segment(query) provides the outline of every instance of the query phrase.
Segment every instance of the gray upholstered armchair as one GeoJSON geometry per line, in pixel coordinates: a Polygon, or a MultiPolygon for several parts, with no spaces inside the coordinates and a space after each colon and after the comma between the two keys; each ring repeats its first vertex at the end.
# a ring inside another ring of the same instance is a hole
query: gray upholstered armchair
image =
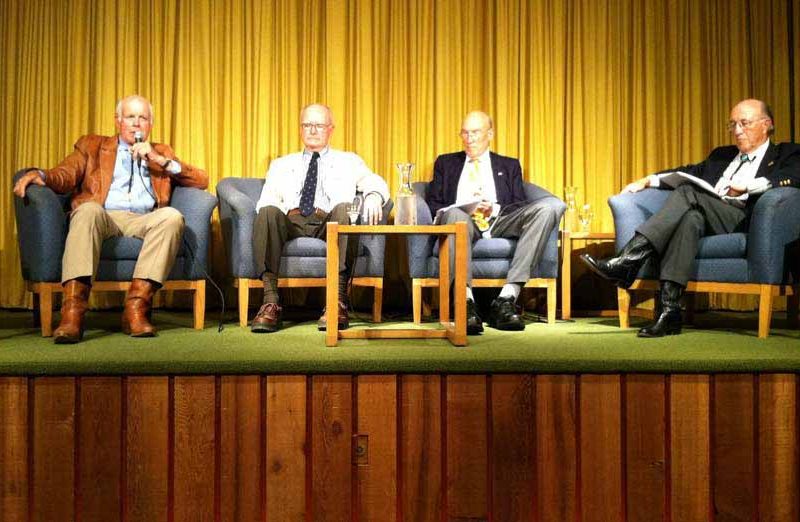
{"type": "MultiPolygon", "coordinates": [[[[768,337],[774,296],[789,295],[790,318],[796,321],[798,300],[798,274],[800,258],[797,254],[800,241],[800,189],[787,187],[768,189],[755,204],[747,232],[708,236],[701,239],[692,278],[685,290],[695,292],[717,292],[759,295],[759,318],[758,337],[768,337]]],[[[659,210],[670,194],[669,190],[647,189],[637,193],[620,194],[609,198],[615,226],[617,250],[621,249],[633,236],[637,227],[659,210]]],[[[636,280],[629,290],[618,289],[620,326],[627,329],[629,322],[630,290],[656,290],[658,286],[656,266],[650,260],[641,269],[636,280]]]]}
{"type": "MultiPolygon", "coordinates": [[[[27,287],[34,295],[34,317],[40,317],[43,337],[52,335],[52,316],[53,294],[61,291],[61,264],[68,228],[69,195],[58,194],[49,188],[32,184],[27,189],[25,199],[14,197],[22,273],[27,287]]],[[[180,211],[185,220],[183,241],[174,265],[162,288],[166,290],[189,290],[193,292],[194,329],[202,329],[204,324],[205,302],[205,280],[208,268],[208,251],[210,235],[210,219],[217,199],[209,193],[195,188],[176,187],[173,191],[170,205],[180,211]]],[[[130,284],[135,264],[143,242],[139,238],[121,237],[106,240],[103,245],[99,265],[91,291],[126,291],[130,284]]],[[[21,170],[14,177],[14,183],[26,172],[21,170]]]]}
{"type": "MultiPolygon", "coordinates": [[[[248,326],[249,288],[264,288],[254,261],[252,238],[256,207],[264,182],[263,178],[240,178],[230,177],[220,181],[217,186],[222,232],[234,285],[238,288],[239,320],[242,327],[248,326]]],[[[326,244],[324,240],[313,238],[295,238],[285,245],[279,273],[278,287],[324,287],[326,271],[326,244]]],[[[384,266],[385,235],[362,235],[360,241],[353,273],[353,286],[370,286],[374,288],[373,311],[373,321],[381,322],[384,266]]],[[[390,200],[384,205],[381,225],[385,223],[394,203],[390,200]]]]}
{"type": "MultiPolygon", "coordinates": [[[[438,287],[438,244],[435,237],[424,235],[410,235],[407,239],[409,262],[409,274],[412,279],[413,319],[416,324],[421,322],[423,304],[422,291],[424,287],[438,287]]],[[[516,240],[497,238],[480,238],[473,246],[472,258],[473,270],[473,287],[500,287],[504,284],[516,246],[516,240]]],[[[547,321],[551,324],[555,322],[558,266],[558,232],[557,227],[552,232],[543,256],[538,266],[531,271],[531,278],[525,286],[529,288],[547,288],[547,321]]],[[[529,203],[545,199],[551,203],[558,213],[559,221],[567,207],[562,201],[546,190],[531,183],[525,182],[524,187],[529,203]]],[[[417,224],[432,224],[431,212],[425,200],[428,182],[418,182],[413,184],[413,189],[417,197],[417,224]]]]}

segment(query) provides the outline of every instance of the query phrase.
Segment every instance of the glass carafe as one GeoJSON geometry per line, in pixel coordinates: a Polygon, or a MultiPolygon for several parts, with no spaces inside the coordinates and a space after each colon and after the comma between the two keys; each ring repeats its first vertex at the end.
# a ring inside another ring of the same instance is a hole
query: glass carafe
{"type": "Polygon", "coordinates": [[[415,163],[405,162],[396,164],[399,177],[399,183],[396,198],[396,204],[395,225],[414,225],[417,223],[416,216],[416,197],[411,186],[412,175],[415,163]]]}

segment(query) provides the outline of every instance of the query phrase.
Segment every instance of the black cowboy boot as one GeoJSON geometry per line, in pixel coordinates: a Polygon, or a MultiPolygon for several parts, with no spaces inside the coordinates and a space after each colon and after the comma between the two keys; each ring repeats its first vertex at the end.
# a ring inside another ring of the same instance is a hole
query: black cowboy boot
{"type": "Polygon", "coordinates": [[[672,281],[665,280],[661,281],[660,300],[660,305],[661,311],[657,316],[655,322],[639,330],[638,337],[644,337],[648,338],[676,334],[681,334],[682,322],[680,299],[683,293],[684,287],[679,284],[672,281]]]}
{"type": "Polygon", "coordinates": [[[604,260],[596,259],[588,254],[584,254],[579,257],[596,273],[602,277],[613,282],[618,286],[624,288],[629,288],[634,281],[638,272],[647,259],[655,253],[654,246],[642,235],[637,233],[623,248],[617,256],[604,260]]]}

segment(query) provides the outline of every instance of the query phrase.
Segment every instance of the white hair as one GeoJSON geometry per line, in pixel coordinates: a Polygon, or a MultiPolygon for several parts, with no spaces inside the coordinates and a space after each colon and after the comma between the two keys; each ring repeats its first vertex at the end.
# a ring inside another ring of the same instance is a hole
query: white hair
{"type": "Polygon", "coordinates": [[[154,119],[154,110],[152,105],[150,101],[146,98],[142,96],[137,94],[133,94],[120,99],[116,107],[115,114],[118,121],[122,120],[122,110],[124,105],[130,101],[139,100],[147,104],[150,114],[151,124],[154,119]]]}

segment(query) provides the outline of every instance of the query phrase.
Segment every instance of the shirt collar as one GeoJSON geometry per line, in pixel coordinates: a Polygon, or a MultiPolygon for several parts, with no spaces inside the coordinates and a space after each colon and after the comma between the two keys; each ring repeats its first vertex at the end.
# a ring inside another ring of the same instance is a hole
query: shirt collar
{"type": "MultiPolygon", "coordinates": [[[[749,162],[753,162],[759,159],[764,157],[768,148],[770,144],[770,140],[768,139],[761,145],[751,153],[747,154],[749,162]]],[[[742,154],[743,153],[739,153],[738,157],[741,158],[742,154]]]]}
{"type": "MultiPolygon", "coordinates": [[[[490,149],[487,148],[487,150],[479,156],[476,158],[479,164],[490,164],[490,149]]],[[[473,161],[468,155],[466,159],[468,164],[469,163],[473,161]]]]}
{"type": "MultiPolygon", "coordinates": [[[[309,159],[313,156],[313,152],[309,151],[306,149],[303,150],[303,155],[304,159],[309,159]]],[[[323,157],[329,152],[330,148],[329,146],[326,146],[323,150],[319,151],[319,154],[320,158],[323,157]]]]}
{"type": "Polygon", "coordinates": [[[129,144],[123,140],[122,141],[121,136],[118,136],[118,145],[117,149],[121,151],[124,150],[128,150],[129,148],[129,144]]]}

